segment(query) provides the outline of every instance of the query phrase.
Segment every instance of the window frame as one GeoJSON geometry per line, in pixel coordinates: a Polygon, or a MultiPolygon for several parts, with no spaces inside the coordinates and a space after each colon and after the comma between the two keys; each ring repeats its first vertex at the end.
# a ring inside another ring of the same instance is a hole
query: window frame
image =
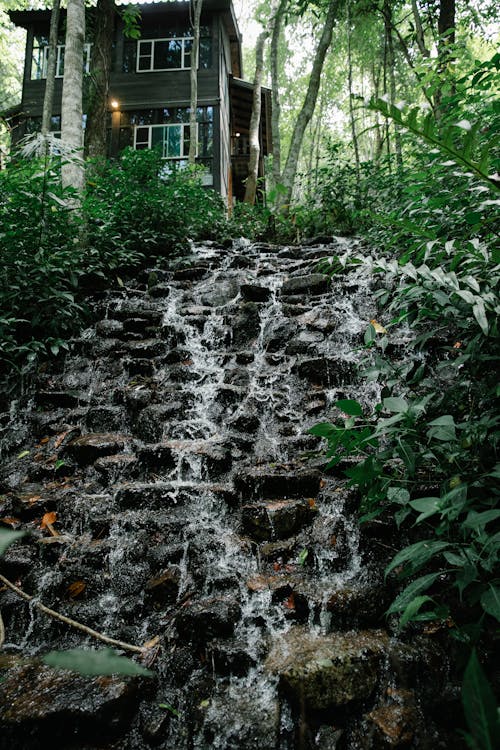
{"type": "MultiPolygon", "coordinates": [[[[189,139],[189,123],[179,122],[175,123],[150,124],[144,125],[137,125],[133,126],[133,146],[134,150],[143,150],[142,148],[137,149],[137,131],[141,129],[148,129],[148,137],[147,146],[143,145],[146,141],[139,141],[143,148],[152,149],[152,129],[181,128],[180,147],[180,156],[164,156],[167,139],[163,138],[162,142],[162,160],[167,161],[178,162],[187,160],[188,156],[184,154],[184,147],[186,139],[186,131],[189,139]]],[[[196,158],[198,155],[198,122],[196,125],[196,158]]]]}
{"type": "Polygon", "coordinates": [[[192,43],[191,49],[186,52],[186,47],[185,42],[189,42],[193,43],[194,40],[192,36],[177,37],[169,37],[149,39],[141,39],[137,40],[136,60],[136,73],[163,72],[177,70],[189,70],[191,66],[190,61],[188,66],[185,64],[186,56],[192,57],[192,43]],[[181,63],[180,67],[174,67],[160,68],[154,67],[155,51],[155,44],[158,42],[179,42],[181,46],[181,63]],[[144,68],[140,69],[139,65],[141,58],[146,58],[150,57],[150,64],[149,68],[144,68]],[[141,54],[141,44],[151,44],[151,52],[148,54],[141,54]]]}
{"type": "MultiPolygon", "coordinates": [[[[30,80],[46,80],[47,76],[48,59],[49,51],[49,45],[38,46],[33,46],[32,57],[32,66],[30,80]],[[40,76],[33,77],[33,64],[40,68],[40,76]],[[38,50],[38,55],[42,56],[41,65],[39,59],[35,63],[35,50],[38,50]]],[[[65,44],[58,44],[56,48],[56,65],[55,78],[61,79],[65,75],[61,71],[61,67],[63,59],[63,50],[65,50],[65,44]]],[[[92,43],[86,42],[84,45],[84,73],[88,74],[90,71],[92,43]]]]}

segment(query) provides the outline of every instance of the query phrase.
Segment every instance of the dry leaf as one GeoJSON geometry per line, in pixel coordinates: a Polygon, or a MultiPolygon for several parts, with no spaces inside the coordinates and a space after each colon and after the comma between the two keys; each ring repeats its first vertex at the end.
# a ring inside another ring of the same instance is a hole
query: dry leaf
{"type": "Polygon", "coordinates": [[[326,480],[323,479],[321,480],[319,485],[321,489],[325,487],[326,485],[326,480]]]}
{"type": "Polygon", "coordinates": [[[453,348],[456,349],[460,349],[462,346],[462,342],[458,341],[454,343],[453,348]]]}
{"type": "Polygon", "coordinates": [[[388,332],[385,328],[374,319],[370,320],[370,322],[377,334],[378,333],[383,334],[387,334],[388,332]]]}
{"type": "Polygon", "coordinates": [[[32,505],[38,502],[43,499],[42,496],[38,495],[33,495],[26,498],[22,497],[22,501],[25,502],[29,503],[29,505],[32,505]]]}
{"type": "Polygon", "coordinates": [[[193,364],[193,360],[191,359],[187,359],[182,361],[182,365],[187,366],[189,366],[193,364]]]}
{"type": "Polygon", "coordinates": [[[46,528],[50,525],[56,522],[57,518],[57,513],[55,512],[48,512],[43,515],[40,526],[41,529],[46,528]]]}
{"type": "Polygon", "coordinates": [[[160,636],[158,635],[157,635],[143,644],[143,648],[148,649],[154,648],[158,644],[160,640],[160,636]]]}
{"type": "Polygon", "coordinates": [[[247,581],[247,586],[249,590],[255,592],[264,590],[269,587],[269,580],[265,576],[261,575],[255,575],[247,581]]]}
{"type": "Polygon", "coordinates": [[[293,610],[295,609],[295,599],[293,591],[288,598],[283,604],[285,608],[293,610]]]}
{"type": "Polygon", "coordinates": [[[276,572],[280,571],[282,567],[280,563],[276,562],[274,562],[273,566],[273,570],[276,572]]]}
{"type": "Polygon", "coordinates": [[[21,524],[21,520],[13,517],[2,517],[4,518],[0,518],[0,522],[11,526],[15,526],[21,524]]]}
{"type": "Polygon", "coordinates": [[[316,506],[316,502],[314,498],[309,498],[308,500],[308,504],[310,508],[315,508],[316,506]]]}
{"type": "Polygon", "coordinates": [[[65,438],[69,433],[70,432],[68,429],[67,431],[60,433],[56,438],[54,444],[54,448],[57,450],[61,445],[65,438]]]}
{"type": "Polygon", "coordinates": [[[71,598],[75,598],[79,596],[86,588],[86,583],[83,581],[76,581],[69,585],[67,589],[68,593],[71,598]]]}
{"type": "Polygon", "coordinates": [[[40,440],[40,445],[44,445],[48,443],[50,439],[48,436],[46,436],[40,440]]]}

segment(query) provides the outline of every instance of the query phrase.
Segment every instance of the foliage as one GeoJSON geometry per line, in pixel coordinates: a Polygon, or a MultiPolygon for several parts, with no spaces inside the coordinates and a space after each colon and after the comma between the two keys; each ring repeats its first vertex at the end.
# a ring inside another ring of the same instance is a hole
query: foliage
{"type": "Polygon", "coordinates": [[[474,750],[492,750],[500,745],[500,720],[494,695],[477,657],[475,650],[473,650],[465,672],[462,690],[462,699],[465,716],[469,730],[466,736],[467,745],[474,750]]]}
{"type": "Polygon", "coordinates": [[[92,170],[87,193],[79,213],[71,209],[71,191],[60,188],[60,157],[47,155],[43,158],[21,159],[0,174],[0,240],[2,247],[3,274],[0,280],[0,364],[5,370],[21,366],[48,352],[55,354],[64,347],[88,314],[85,298],[86,290],[100,280],[108,280],[119,270],[122,275],[152,259],[167,257],[186,251],[189,239],[212,236],[224,222],[223,206],[219,196],[203,188],[196,173],[162,174],[163,165],[157,152],[135,152],[128,149],[120,160],[92,170]]]}
{"type": "Polygon", "coordinates": [[[130,676],[143,676],[152,677],[154,673],[129,659],[118,655],[111,649],[102,649],[98,651],[81,649],[72,649],[64,651],[53,651],[46,654],[42,657],[42,661],[49,666],[73,671],[81,674],[90,676],[119,674],[130,676]]]}

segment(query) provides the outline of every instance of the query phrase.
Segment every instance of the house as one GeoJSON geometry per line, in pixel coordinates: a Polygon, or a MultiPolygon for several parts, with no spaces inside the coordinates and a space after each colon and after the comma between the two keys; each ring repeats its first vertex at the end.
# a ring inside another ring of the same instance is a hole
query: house
{"type": "MultiPolygon", "coordinates": [[[[189,148],[190,67],[192,42],[189,2],[147,2],[137,6],[141,12],[139,40],[124,36],[124,23],[118,8],[116,15],[109,104],[108,153],[112,158],[127,146],[137,149],[159,147],[166,162],[185,163],[189,148]]],[[[249,154],[248,134],[252,104],[253,85],[242,79],[241,40],[231,0],[204,0],[202,13],[198,78],[198,135],[197,162],[206,168],[204,181],[230,200],[243,197],[249,154]]],[[[17,141],[24,135],[40,128],[45,86],[50,20],[50,10],[8,11],[12,22],[27,31],[22,100],[14,121],[13,140],[17,141]]],[[[61,128],[61,97],[64,68],[64,33],[61,33],[57,50],[56,80],[52,129],[56,134],[61,128]]],[[[262,89],[261,158],[270,151],[270,90],[262,89]]],[[[84,68],[89,73],[93,41],[90,36],[85,45],[84,68]]],[[[65,28],[65,11],[61,14],[61,29],[65,28]]]]}

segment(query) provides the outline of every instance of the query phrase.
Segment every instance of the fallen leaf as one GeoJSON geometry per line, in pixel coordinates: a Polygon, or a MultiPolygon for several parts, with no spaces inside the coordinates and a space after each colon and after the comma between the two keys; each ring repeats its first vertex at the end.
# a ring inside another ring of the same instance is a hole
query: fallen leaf
{"type": "Polygon", "coordinates": [[[456,349],[460,349],[462,346],[462,342],[458,341],[454,343],[453,348],[456,349]]]}
{"type": "Polygon", "coordinates": [[[19,519],[12,517],[2,517],[4,518],[0,518],[0,522],[6,524],[6,525],[15,526],[20,524],[21,523],[20,519],[19,519]]]}
{"type": "Polygon", "coordinates": [[[17,458],[20,459],[21,459],[29,455],[30,453],[30,451],[28,450],[24,450],[26,451],[23,451],[19,454],[18,454],[17,458]]]}
{"type": "Polygon", "coordinates": [[[189,366],[193,364],[193,360],[191,359],[187,359],[182,361],[182,365],[187,366],[189,366]]]}
{"type": "Polygon", "coordinates": [[[56,438],[54,444],[54,448],[57,450],[61,445],[65,438],[69,433],[70,432],[68,429],[67,431],[60,433],[56,438]]]}
{"type": "Polygon", "coordinates": [[[378,333],[383,334],[387,334],[388,332],[385,328],[374,319],[370,320],[370,322],[377,334],[378,333]]]}
{"type": "Polygon", "coordinates": [[[160,636],[158,635],[157,635],[143,644],[143,648],[148,649],[154,648],[158,644],[160,640],[160,636]]]}
{"type": "Polygon", "coordinates": [[[280,571],[282,567],[280,563],[276,562],[274,562],[273,566],[273,570],[276,572],[280,571]]]}
{"type": "Polygon", "coordinates": [[[46,512],[42,518],[40,526],[41,529],[46,528],[56,522],[57,518],[57,513],[55,512],[46,512]]]}
{"type": "Polygon", "coordinates": [[[68,586],[67,590],[70,597],[74,599],[78,597],[86,588],[86,583],[83,581],[76,581],[68,586]]]}
{"type": "Polygon", "coordinates": [[[261,575],[255,575],[247,581],[247,586],[249,590],[255,592],[264,590],[269,587],[269,581],[265,576],[261,575]]]}
{"type": "Polygon", "coordinates": [[[48,436],[43,438],[40,441],[40,445],[44,445],[48,443],[50,439],[48,436]]]}
{"type": "Polygon", "coordinates": [[[24,499],[23,497],[23,502],[26,502],[30,504],[28,505],[32,505],[38,502],[43,499],[42,496],[38,495],[34,495],[24,499]]]}
{"type": "Polygon", "coordinates": [[[330,539],[330,545],[332,546],[336,546],[337,542],[337,536],[334,534],[333,534],[330,539]]]}
{"type": "Polygon", "coordinates": [[[319,485],[321,489],[325,487],[326,485],[326,480],[323,479],[321,480],[319,485]]]}
{"type": "Polygon", "coordinates": [[[314,498],[309,498],[308,500],[308,504],[310,508],[315,508],[316,506],[316,502],[314,498]]]}

